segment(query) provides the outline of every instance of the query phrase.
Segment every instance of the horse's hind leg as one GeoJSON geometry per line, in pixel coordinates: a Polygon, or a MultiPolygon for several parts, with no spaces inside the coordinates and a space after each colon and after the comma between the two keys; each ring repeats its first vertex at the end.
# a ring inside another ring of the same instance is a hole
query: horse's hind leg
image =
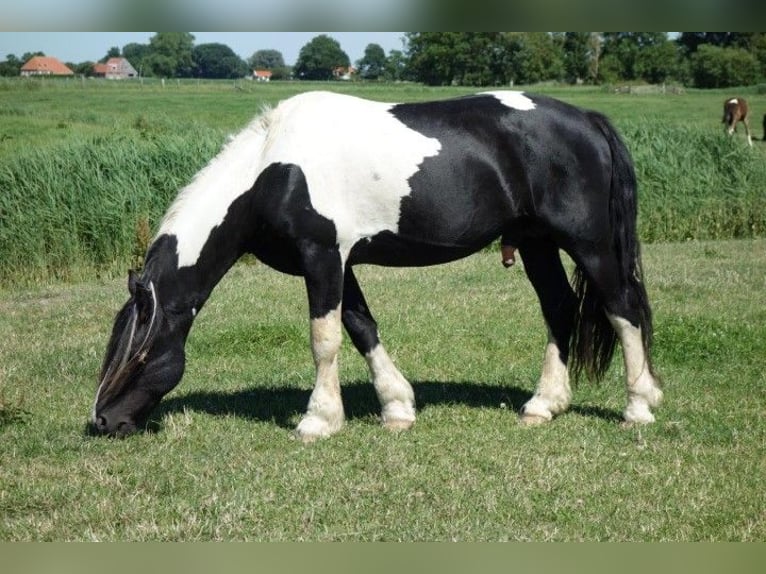
{"type": "Polygon", "coordinates": [[[342,336],[341,317],[341,301],[343,285],[343,265],[340,254],[336,248],[329,249],[317,246],[312,246],[305,249],[304,257],[305,265],[304,273],[309,302],[311,339],[312,352],[316,369],[316,381],[306,411],[296,429],[296,435],[305,442],[328,436],[340,430],[344,421],[344,415],[338,373],[338,354],[340,349],[342,336]]]}
{"type": "Polygon", "coordinates": [[[749,116],[745,116],[743,119],[743,124],[744,122],[747,137],[749,145],[751,146],[753,145],[752,140],[752,138],[749,126],[749,116]]]}
{"type": "Polygon", "coordinates": [[[650,367],[648,353],[645,347],[641,328],[618,314],[606,313],[622,344],[626,378],[627,405],[623,415],[624,421],[629,424],[635,423],[644,424],[652,423],[656,420],[650,409],[659,406],[664,395],[650,367]]]}
{"type": "Polygon", "coordinates": [[[391,430],[409,429],[415,421],[415,408],[414,393],[410,384],[401,374],[389,357],[379,339],[376,322],[372,316],[351,267],[347,267],[344,279],[344,285],[342,315],[342,321],[353,343],[361,355],[365,357],[369,367],[374,387],[382,407],[381,416],[383,425],[391,430]]]}
{"type": "Polygon", "coordinates": [[[651,314],[645,289],[640,279],[634,277],[626,282],[620,279],[616,257],[611,253],[599,253],[583,258],[587,280],[592,283],[603,302],[604,310],[622,346],[626,380],[627,404],[623,416],[626,423],[651,423],[655,420],[651,410],[662,402],[663,395],[659,383],[651,368],[649,344],[651,336],[651,314]]]}
{"type": "Polygon", "coordinates": [[[534,424],[549,421],[556,415],[566,410],[571,402],[571,392],[567,367],[570,340],[576,308],[576,299],[568,280],[559,255],[558,248],[552,241],[545,239],[538,239],[522,244],[519,249],[527,275],[539,298],[543,315],[548,328],[548,339],[545,351],[542,372],[533,396],[521,409],[521,422],[525,424],[534,424]]]}

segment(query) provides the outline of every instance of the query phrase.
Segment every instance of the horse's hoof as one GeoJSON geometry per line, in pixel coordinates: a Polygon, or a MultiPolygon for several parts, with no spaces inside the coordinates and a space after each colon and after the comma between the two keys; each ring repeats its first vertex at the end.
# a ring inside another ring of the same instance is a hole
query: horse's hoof
{"type": "MultiPolygon", "coordinates": [[[[636,403],[629,404],[623,414],[623,426],[642,425],[650,424],[655,422],[655,418],[646,402],[634,402],[636,403]]],[[[658,399],[661,400],[661,392],[658,399]]]]}
{"type": "Polygon", "coordinates": [[[550,419],[539,415],[529,414],[522,413],[519,417],[519,421],[522,426],[536,426],[544,424],[550,422],[550,419]]]}
{"type": "Polygon", "coordinates": [[[294,436],[305,444],[314,443],[317,439],[329,437],[340,429],[343,424],[330,425],[327,421],[315,416],[307,416],[300,421],[294,432],[294,436]]]}
{"type": "Polygon", "coordinates": [[[316,441],[322,437],[320,435],[316,435],[302,434],[299,430],[295,429],[291,434],[291,438],[301,441],[304,444],[310,444],[316,441]]]}
{"type": "Polygon", "coordinates": [[[620,424],[621,428],[630,429],[639,426],[643,426],[651,424],[655,422],[654,416],[650,413],[648,413],[648,416],[634,417],[629,418],[625,415],[624,419],[620,424]]]}
{"type": "Polygon", "coordinates": [[[407,430],[411,428],[415,422],[416,416],[414,404],[401,401],[392,401],[383,408],[381,415],[382,426],[387,429],[393,431],[398,431],[407,430]]]}
{"type": "Polygon", "coordinates": [[[388,430],[394,432],[406,431],[412,428],[414,424],[414,420],[405,420],[397,419],[395,420],[387,420],[382,423],[383,427],[388,430]]]}

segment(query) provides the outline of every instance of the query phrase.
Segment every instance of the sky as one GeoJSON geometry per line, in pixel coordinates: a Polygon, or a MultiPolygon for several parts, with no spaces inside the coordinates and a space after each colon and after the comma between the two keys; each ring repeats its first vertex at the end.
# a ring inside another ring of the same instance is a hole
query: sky
{"type": "MultiPolygon", "coordinates": [[[[367,44],[376,43],[383,47],[386,53],[393,49],[402,50],[403,32],[191,32],[195,37],[195,44],[211,43],[215,42],[225,44],[245,60],[261,49],[274,49],[281,52],[287,65],[293,65],[297,59],[300,49],[318,34],[327,34],[337,40],[352,62],[362,59],[367,44]]],[[[64,62],[80,63],[86,61],[96,61],[104,57],[110,48],[116,46],[120,48],[129,43],[147,44],[155,32],[0,32],[0,61],[5,60],[10,53],[20,58],[24,53],[41,51],[64,62]]]]}

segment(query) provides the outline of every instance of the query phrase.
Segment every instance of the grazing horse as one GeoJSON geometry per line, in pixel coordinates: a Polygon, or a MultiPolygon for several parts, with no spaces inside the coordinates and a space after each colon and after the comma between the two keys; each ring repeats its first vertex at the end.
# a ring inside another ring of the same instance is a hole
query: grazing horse
{"type": "Polygon", "coordinates": [[[735,132],[737,123],[741,122],[744,124],[749,145],[753,146],[749,125],[749,114],[748,105],[745,99],[741,98],[732,98],[724,101],[724,109],[722,121],[725,125],[725,130],[730,136],[735,132]]]}
{"type": "Polygon", "coordinates": [[[353,270],[355,265],[420,266],[449,262],[476,252],[498,239],[519,249],[525,271],[538,296],[549,335],[537,389],[520,413],[522,423],[546,422],[567,409],[571,399],[569,374],[600,378],[609,365],[618,339],[623,349],[627,395],[624,419],[629,423],[650,423],[663,395],[650,362],[652,315],[643,283],[636,227],[637,199],[636,177],[627,149],[605,117],[547,97],[511,91],[498,91],[433,102],[390,104],[325,92],[304,93],[286,100],[250,123],[185,187],[168,210],[147,253],[142,274],[129,274],[129,299],[116,316],[102,368],[90,422],[95,433],[122,436],[140,429],[159,400],[179,383],[184,371],[186,338],[194,320],[218,282],[241,255],[248,252],[276,270],[304,277],[307,288],[311,347],[316,369],[315,386],[295,433],[305,442],[337,432],[345,422],[337,366],[343,326],[368,364],[386,428],[407,429],[416,421],[414,390],[388,356],[353,270]],[[577,265],[571,286],[559,256],[562,248],[577,265]]]}

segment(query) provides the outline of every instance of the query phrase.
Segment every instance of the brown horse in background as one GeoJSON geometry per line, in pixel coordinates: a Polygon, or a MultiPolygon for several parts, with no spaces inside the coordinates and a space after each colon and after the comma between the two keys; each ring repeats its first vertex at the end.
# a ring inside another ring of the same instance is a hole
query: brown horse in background
{"type": "MultiPolygon", "coordinates": [[[[725,125],[726,132],[731,135],[735,132],[737,123],[742,122],[745,127],[749,145],[752,146],[752,139],[748,123],[749,113],[748,106],[746,100],[740,97],[736,97],[724,101],[724,111],[722,121],[725,125]]],[[[766,138],[766,122],[765,125],[765,133],[764,137],[766,138]]]]}

